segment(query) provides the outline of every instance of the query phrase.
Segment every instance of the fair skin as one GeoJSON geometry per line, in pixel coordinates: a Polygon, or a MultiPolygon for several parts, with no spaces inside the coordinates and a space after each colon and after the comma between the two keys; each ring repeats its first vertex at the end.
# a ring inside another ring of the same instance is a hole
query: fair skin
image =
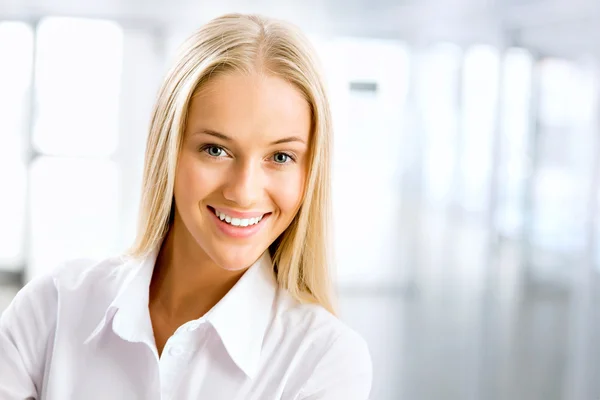
{"type": "Polygon", "coordinates": [[[244,273],[288,227],[300,208],[307,174],[311,120],[310,107],[300,92],[283,79],[258,72],[247,74],[232,72],[213,77],[194,96],[189,107],[188,119],[178,160],[174,191],[175,210],[174,221],[160,250],[151,284],[149,308],[159,355],[173,332],[185,322],[199,318],[211,309],[235,284],[244,273]]]}

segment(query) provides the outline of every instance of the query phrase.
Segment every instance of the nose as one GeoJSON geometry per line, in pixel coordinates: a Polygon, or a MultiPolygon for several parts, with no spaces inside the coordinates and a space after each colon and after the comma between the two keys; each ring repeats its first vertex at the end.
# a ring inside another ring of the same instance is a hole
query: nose
{"type": "Polygon", "coordinates": [[[233,166],[223,189],[223,194],[225,199],[235,204],[241,208],[248,209],[257,204],[264,189],[264,176],[260,163],[249,161],[235,163],[233,166]]]}

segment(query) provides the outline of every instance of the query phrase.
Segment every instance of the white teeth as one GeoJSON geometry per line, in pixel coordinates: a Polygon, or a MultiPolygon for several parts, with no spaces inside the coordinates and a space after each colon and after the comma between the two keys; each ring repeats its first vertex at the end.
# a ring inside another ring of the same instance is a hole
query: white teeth
{"type": "Polygon", "coordinates": [[[257,224],[259,222],[262,220],[263,216],[246,219],[234,218],[227,215],[219,211],[215,210],[215,213],[220,220],[225,221],[230,224],[234,226],[238,226],[245,227],[257,224]]]}

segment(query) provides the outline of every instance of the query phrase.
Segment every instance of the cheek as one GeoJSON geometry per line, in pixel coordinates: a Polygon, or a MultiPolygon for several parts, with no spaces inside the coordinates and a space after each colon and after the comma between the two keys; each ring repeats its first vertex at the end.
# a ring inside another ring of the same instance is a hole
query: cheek
{"type": "Polygon", "coordinates": [[[271,185],[270,194],[277,207],[278,207],[283,215],[288,214],[290,219],[293,217],[299,208],[301,203],[306,179],[305,174],[300,171],[298,171],[293,174],[282,174],[282,176],[278,176],[271,185]]]}
{"type": "Polygon", "coordinates": [[[219,182],[218,176],[210,168],[206,168],[200,161],[188,155],[182,155],[178,165],[175,183],[175,198],[179,205],[183,206],[184,204],[195,205],[215,189],[219,182]]]}

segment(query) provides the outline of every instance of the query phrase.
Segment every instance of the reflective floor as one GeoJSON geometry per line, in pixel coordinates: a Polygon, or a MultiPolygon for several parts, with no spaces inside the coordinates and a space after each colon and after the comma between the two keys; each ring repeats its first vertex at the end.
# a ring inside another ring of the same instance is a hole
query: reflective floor
{"type": "Polygon", "coordinates": [[[344,296],[345,319],[369,340],[375,369],[375,378],[372,399],[456,400],[461,399],[532,399],[563,399],[565,391],[569,297],[563,292],[545,292],[534,289],[517,304],[506,305],[505,309],[496,302],[442,298],[428,302],[418,295],[384,294],[377,296],[344,296]]]}
{"type": "Polygon", "coordinates": [[[532,249],[519,242],[490,237],[484,229],[468,223],[459,223],[453,218],[421,216],[412,235],[414,247],[403,249],[409,254],[397,263],[399,270],[410,269],[406,283],[395,290],[344,290],[342,298],[343,318],[370,342],[375,371],[372,400],[404,399],[417,400],[514,400],[583,400],[600,398],[600,388],[595,374],[600,357],[598,313],[593,305],[600,301],[598,279],[593,271],[585,276],[586,266],[580,257],[559,259],[540,249],[532,249]]]}

